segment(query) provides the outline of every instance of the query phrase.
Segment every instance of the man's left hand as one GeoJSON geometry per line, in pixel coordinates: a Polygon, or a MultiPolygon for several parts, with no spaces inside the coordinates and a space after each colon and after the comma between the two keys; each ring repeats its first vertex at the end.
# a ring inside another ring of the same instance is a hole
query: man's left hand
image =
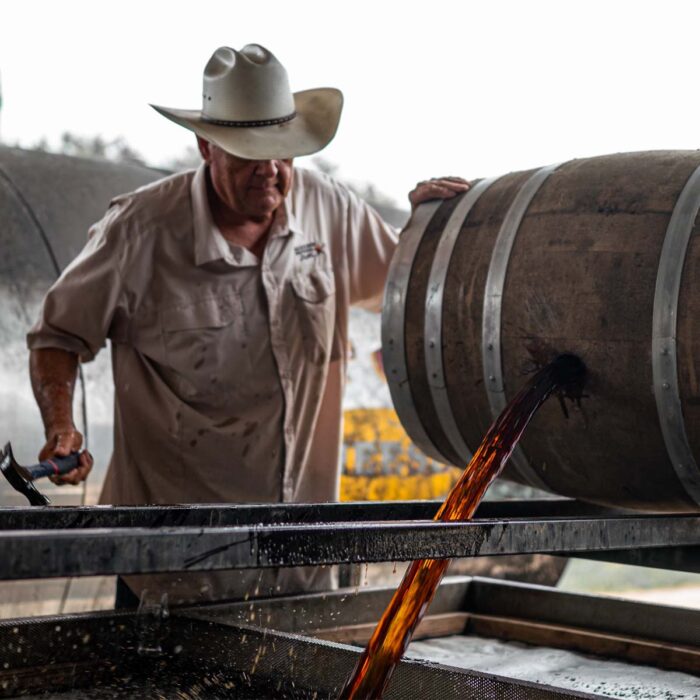
{"type": "Polygon", "coordinates": [[[442,177],[420,182],[416,186],[408,195],[411,204],[412,212],[420,204],[426,201],[436,199],[446,199],[451,198],[470,189],[470,183],[462,178],[458,177],[442,177]]]}

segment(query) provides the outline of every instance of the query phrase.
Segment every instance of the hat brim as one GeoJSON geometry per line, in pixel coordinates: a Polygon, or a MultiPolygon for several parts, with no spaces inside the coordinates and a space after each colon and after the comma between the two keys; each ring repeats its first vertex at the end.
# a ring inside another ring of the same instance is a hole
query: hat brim
{"type": "Polygon", "coordinates": [[[313,154],[323,149],[333,138],[337,130],[343,103],[342,92],[334,88],[319,88],[294,93],[296,116],[290,121],[275,125],[258,127],[222,126],[205,121],[199,110],[184,110],[151,105],[158,112],[175,123],[188,129],[205,139],[214,143],[227,152],[239,157],[253,160],[284,159],[313,154]]]}

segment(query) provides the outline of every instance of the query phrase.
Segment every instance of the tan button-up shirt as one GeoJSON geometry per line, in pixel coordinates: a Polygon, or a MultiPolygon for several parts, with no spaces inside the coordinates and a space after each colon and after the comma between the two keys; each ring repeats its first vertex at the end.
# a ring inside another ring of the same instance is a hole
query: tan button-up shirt
{"type": "Polygon", "coordinates": [[[205,165],[195,171],[177,174],[115,199],[103,219],[91,228],[87,245],[47,293],[40,319],[28,335],[29,348],[57,347],[78,353],[83,361],[90,361],[109,338],[112,342],[115,391],[114,450],[100,502],[118,504],[202,502],[297,502],[337,500],[342,422],[341,401],[348,346],[348,312],[350,304],[379,309],[388,266],[397,241],[396,232],[351,192],[321,174],[295,168],[291,191],[276,215],[262,258],[225,240],[213,222],[206,194],[205,165]]]}
{"type": "Polygon", "coordinates": [[[91,229],[87,245],[47,293],[40,320],[28,335],[29,348],[57,347],[78,353],[83,361],[90,361],[109,337],[112,342],[116,396],[114,453],[102,494],[102,502],[120,504],[140,503],[321,501],[337,499],[342,387],[347,354],[348,306],[356,304],[379,308],[387,269],[396,243],[396,233],[360,200],[324,175],[296,168],[290,193],[277,214],[262,258],[225,240],[214,224],[207,200],[204,165],[195,172],[177,174],[115,199],[104,218],[91,229]]]}

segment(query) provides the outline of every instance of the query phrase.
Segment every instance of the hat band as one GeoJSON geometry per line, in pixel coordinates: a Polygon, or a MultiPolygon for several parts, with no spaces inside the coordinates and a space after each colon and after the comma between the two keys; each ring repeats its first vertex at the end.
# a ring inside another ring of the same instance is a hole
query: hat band
{"type": "Polygon", "coordinates": [[[268,126],[285,123],[295,118],[297,113],[295,112],[283,117],[273,119],[245,121],[236,121],[213,119],[202,115],[201,120],[219,126],[234,127],[255,127],[268,126]]]}

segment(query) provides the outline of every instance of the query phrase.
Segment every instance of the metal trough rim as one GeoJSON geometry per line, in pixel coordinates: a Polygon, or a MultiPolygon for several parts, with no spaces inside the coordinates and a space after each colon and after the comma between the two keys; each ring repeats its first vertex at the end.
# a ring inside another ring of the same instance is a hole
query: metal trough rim
{"type": "Polygon", "coordinates": [[[457,523],[426,521],[391,521],[335,522],[330,536],[328,523],[267,524],[227,527],[199,527],[24,530],[0,532],[0,580],[48,577],[258,568],[283,566],[324,565],[353,562],[405,561],[422,558],[452,558],[491,555],[538,553],[566,554],[649,548],[696,547],[700,544],[699,517],[683,515],[635,516],[624,515],[611,517],[527,518],[512,520],[479,520],[457,523]]]}
{"type": "MultiPolygon", "coordinates": [[[[103,527],[170,527],[182,526],[203,527],[230,526],[269,523],[308,523],[354,521],[431,520],[442,503],[441,499],[412,501],[274,504],[190,504],[147,506],[0,507],[0,530],[103,527]]],[[[480,504],[474,519],[490,518],[573,517],[635,513],[629,510],[608,508],[584,503],[570,499],[546,499],[542,500],[519,500],[485,501],[480,504]]]]}
{"type": "MultiPolygon", "coordinates": [[[[169,619],[173,630],[166,652],[172,656],[172,644],[180,645],[180,659],[202,665],[202,673],[218,671],[240,683],[253,668],[255,681],[272,688],[284,674],[288,687],[307,688],[312,685],[317,698],[332,697],[359,654],[357,647],[309,638],[309,627],[283,629],[275,626],[292,607],[299,611],[298,620],[317,622],[313,611],[325,609],[326,621],[356,619],[355,609],[371,608],[378,614],[384,598],[392,593],[391,589],[366,589],[353,596],[352,590],[206,606],[174,608],[169,619]],[[263,626],[246,623],[252,611],[263,626]],[[277,611],[266,624],[266,612],[277,611]],[[323,669],[320,685],[317,672],[323,669]],[[339,620],[332,611],[341,612],[339,620]]],[[[700,623],[700,612],[594,596],[567,593],[546,587],[468,577],[449,577],[440,588],[435,603],[435,611],[463,610],[477,614],[515,615],[594,628],[601,626],[615,632],[643,635],[650,625],[664,627],[660,639],[683,642],[673,634],[690,618],[692,623],[686,634],[689,640],[700,623]],[[594,619],[583,611],[594,604],[594,619]]],[[[25,654],[14,658],[10,670],[0,672],[0,679],[21,683],[52,649],[52,633],[58,627],[73,639],[92,633],[92,641],[75,652],[76,674],[88,678],[90,664],[100,664],[113,656],[118,645],[126,649],[126,658],[121,651],[118,664],[127,664],[134,655],[137,615],[133,613],[87,613],[0,622],[0,644],[24,636],[23,643],[34,640],[25,654]],[[123,630],[124,637],[114,634],[115,627],[123,630]]],[[[545,699],[602,697],[572,690],[417,660],[403,660],[385,698],[406,697],[406,687],[411,689],[410,697],[426,697],[437,686],[441,697],[483,698],[474,689],[504,693],[498,697],[511,697],[507,691],[520,693],[513,697],[545,699]]],[[[45,683],[60,682],[67,669],[49,667],[45,683]]],[[[303,694],[284,697],[312,697],[303,694]]],[[[9,695],[0,690],[0,697],[9,695]]]]}

